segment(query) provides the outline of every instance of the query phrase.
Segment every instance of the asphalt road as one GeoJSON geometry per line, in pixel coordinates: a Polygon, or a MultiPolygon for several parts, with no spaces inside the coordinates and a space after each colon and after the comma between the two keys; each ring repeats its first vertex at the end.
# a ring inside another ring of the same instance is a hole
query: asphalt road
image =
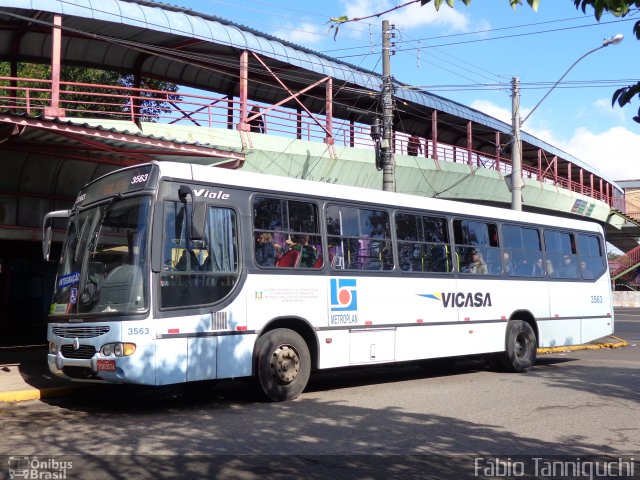
{"type": "Polygon", "coordinates": [[[630,342],[626,348],[579,351],[542,355],[533,371],[525,374],[492,373],[478,360],[465,360],[446,370],[431,363],[330,371],[314,375],[307,390],[295,402],[265,403],[258,400],[251,383],[242,381],[199,384],[160,391],[122,386],[103,387],[81,397],[0,405],[0,455],[72,461],[75,469],[68,469],[66,478],[115,478],[453,478],[475,478],[478,458],[529,458],[533,456],[588,459],[598,456],[639,458],[636,475],[640,471],[640,309],[620,309],[616,318],[616,334],[630,342]]]}

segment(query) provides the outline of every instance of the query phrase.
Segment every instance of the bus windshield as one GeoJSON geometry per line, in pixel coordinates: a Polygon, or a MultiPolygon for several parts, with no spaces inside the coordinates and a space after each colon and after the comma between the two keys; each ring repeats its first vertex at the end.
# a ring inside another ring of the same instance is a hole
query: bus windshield
{"type": "Polygon", "coordinates": [[[52,315],[94,314],[115,313],[123,314],[140,313],[148,308],[146,271],[147,253],[147,240],[151,200],[151,196],[141,196],[126,198],[115,196],[97,205],[74,212],[69,221],[67,237],[58,269],[51,310],[52,315]]]}

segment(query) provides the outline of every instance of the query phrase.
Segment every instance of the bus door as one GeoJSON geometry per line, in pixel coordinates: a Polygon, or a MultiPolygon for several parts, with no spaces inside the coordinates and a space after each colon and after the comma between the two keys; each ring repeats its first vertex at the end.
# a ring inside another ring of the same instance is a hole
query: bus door
{"type": "Polygon", "coordinates": [[[240,273],[238,253],[237,215],[230,205],[230,193],[223,198],[204,201],[197,194],[204,195],[205,189],[184,187],[171,184],[173,196],[162,204],[162,235],[161,260],[154,259],[154,271],[159,271],[160,308],[163,313],[157,322],[156,364],[158,369],[166,371],[158,373],[159,383],[174,383],[187,380],[200,380],[225,376],[241,376],[250,374],[250,367],[237,372],[239,362],[233,362],[233,357],[250,350],[247,346],[231,345],[233,337],[216,335],[219,331],[247,329],[243,302],[234,302],[221,311],[216,306],[232,295],[240,273]],[[218,365],[217,358],[227,358],[229,365],[218,365]],[[226,357],[220,350],[227,352],[226,357]]]}

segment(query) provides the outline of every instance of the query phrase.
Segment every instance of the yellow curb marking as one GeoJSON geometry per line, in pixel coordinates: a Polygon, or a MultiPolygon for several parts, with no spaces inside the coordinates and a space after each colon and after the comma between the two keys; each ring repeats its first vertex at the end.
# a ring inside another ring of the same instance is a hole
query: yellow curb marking
{"type": "Polygon", "coordinates": [[[37,400],[49,398],[54,398],[69,395],[74,392],[77,392],[79,387],[59,387],[45,388],[41,390],[35,389],[24,390],[5,392],[0,392],[0,402],[16,402],[32,400],[37,400]]]}
{"type": "Polygon", "coordinates": [[[41,397],[41,391],[33,389],[35,390],[26,390],[6,392],[0,393],[0,402],[15,402],[31,400],[39,400],[41,397]]]}
{"type": "Polygon", "coordinates": [[[628,346],[628,342],[620,338],[614,336],[610,336],[618,341],[618,343],[612,343],[612,342],[588,345],[566,346],[554,347],[538,348],[537,353],[540,354],[553,353],[573,351],[586,350],[595,350],[607,348],[619,348],[628,346]]]}

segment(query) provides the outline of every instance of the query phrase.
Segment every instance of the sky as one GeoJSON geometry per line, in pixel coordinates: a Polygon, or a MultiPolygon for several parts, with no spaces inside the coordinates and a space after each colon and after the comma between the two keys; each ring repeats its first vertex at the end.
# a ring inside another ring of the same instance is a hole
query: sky
{"type": "Polygon", "coordinates": [[[633,84],[640,80],[640,43],[633,34],[633,24],[640,19],[640,11],[635,11],[622,19],[605,14],[598,23],[590,10],[585,13],[575,8],[572,0],[541,0],[538,11],[533,11],[525,1],[514,11],[507,0],[474,0],[469,7],[457,0],[453,9],[444,4],[437,13],[432,4],[421,7],[417,2],[385,14],[342,25],[334,39],[335,30],[330,28],[330,18],[345,15],[351,18],[360,18],[390,10],[409,1],[371,0],[311,0],[294,2],[289,0],[173,0],[165,2],[217,16],[325,54],[358,67],[381,73],[381,25],[384,18],[395,26],[395,53],[391,58],[391,72],[395,79],[476,109],[511,124],[511,82],[513,77],[519,77],[521,88],[521,114],[523,118],[549,93],[522,126],[522,130],[565,151],[590,165],[612,180],[640,179],[640,124],[634,122],[640,103],[636,97],[627,107],[612,106],[612,94],[619,88],[633,84]],[[616,34],[624,34],[624,42],[588,53],[616,34]],[[565,78],[550,92],[552,86],[568,71],[565,78]]]}

